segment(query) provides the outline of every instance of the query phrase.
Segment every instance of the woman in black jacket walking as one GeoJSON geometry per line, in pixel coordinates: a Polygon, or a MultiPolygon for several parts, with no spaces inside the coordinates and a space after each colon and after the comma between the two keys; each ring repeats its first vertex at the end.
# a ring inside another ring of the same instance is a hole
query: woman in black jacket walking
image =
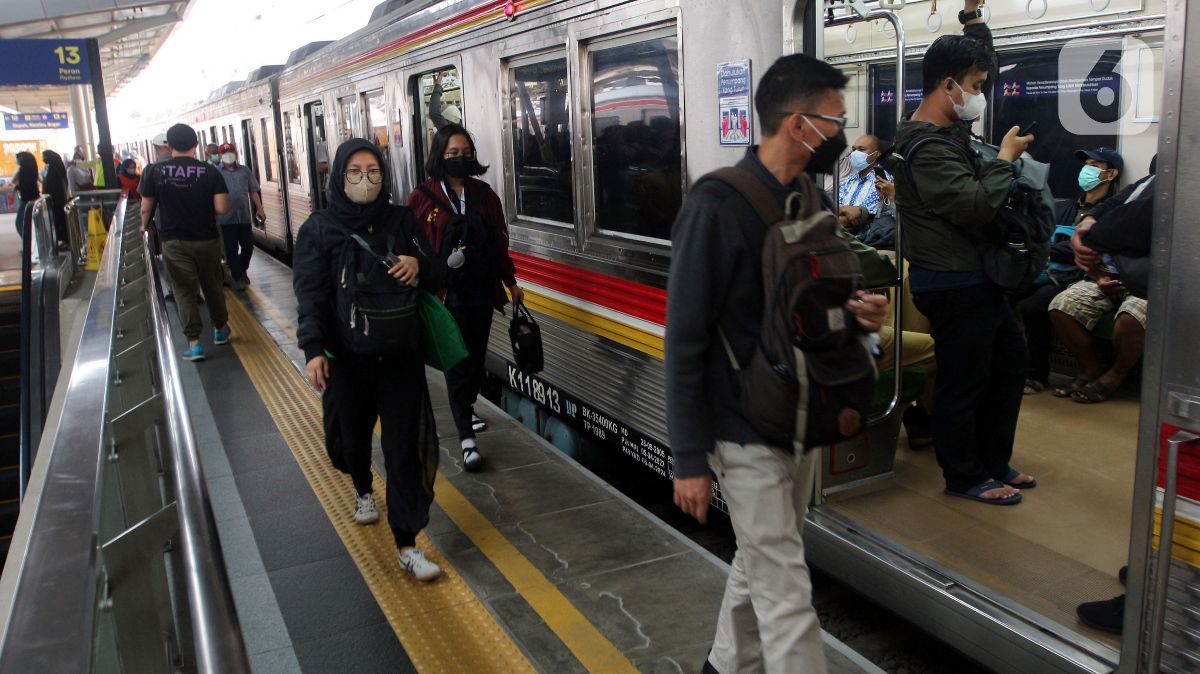
{"type": "Polygon", "coordinates": [[[40,196],[38,184],[38,167],[34,155],[25,151],[17,153],[16,158],[18,165],[18,170],[15,176],[15,189],[18,197],[16,227],[18,234],[24,238],[24,220],[31,213],[33,204],[40,196]]]}
{"type": "Polygon", "coordinates": [[[65,165],[60,155],[52,150],[46,150],[41,154],[46,168],[43,180],[43,192],[50,197],[50,207],[54,222],[56,237],[60,249],[65,249],[69,244],[69,240],[65,208],[68,200],[67,173],[65,165]]]}
{"type": "Polygon", "coordinates": [[[381,424],[381,443],[385,461],[388,522],[398,547],[400,566],[421,581],[432,581],[441,570],[416,547],[416,536],[428,522],[439,452],[421,350],[416,284],[424,288],[436,285],[420,229],[408,208],[390,205],[387,165],[379,149],[363,139],[350,139],[338,148],[330,174],[327,208],[312,214],[299,231],[294,251],[293,282],[299,313],[298,343],[305,354],[308,380],[323,396],[327,450],[335,467],[351,475],[356,491],[355,521],[366,526],[379,520],[373,494],[371,464],[372,436],[377,419],[381,424]]]}

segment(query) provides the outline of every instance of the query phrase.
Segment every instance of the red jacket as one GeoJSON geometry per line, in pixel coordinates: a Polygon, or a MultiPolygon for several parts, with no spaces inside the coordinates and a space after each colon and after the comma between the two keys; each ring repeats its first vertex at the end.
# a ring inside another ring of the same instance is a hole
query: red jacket
{"type": "MultiPolygon", "coordinates": [[[[468,208],[478,208],[484,221],[493,227],[492,242],[495,248],[495,268],[499,271],[495,289],[497,308],[502,308],[508,301],[501,282],[506,286],[516,285],[515,266],[509,254],[509,234],[502,204],[499,198],[487,183],[474,178],[466,178],[465,185],[468,208]]],[[[408,206],[422,227],[426,237],[438,255],[443,257],[449,252],[440,250],[445,233],[453,214],[446,211],[443,205],[432,200],[417,188],[409,195],[408,206]]],[[[448,201],[439,181],[430,179],[421,184],[438,196],[440,202],[448,201]]]]}

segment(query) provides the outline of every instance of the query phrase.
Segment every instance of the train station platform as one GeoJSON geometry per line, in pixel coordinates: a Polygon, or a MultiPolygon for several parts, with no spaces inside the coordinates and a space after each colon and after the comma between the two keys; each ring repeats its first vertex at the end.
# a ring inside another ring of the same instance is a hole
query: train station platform
{"type": "MultiPolygon", "coordinates": [[[[660,521],[482,398],[476,410],[490,426],[479,438],[488,462],[481,473],[463,472],[441,373],[427,373],[443,449],[431,521],[418,543],[444,571],[443,578],[424,586],[400,570],[387,525],[359,526],[353,521],[354,491],[349,479],[331,467],[324,452],[319,399],[302,378],[303,358],[295,344],[295,304],[289,268],[261,253],[248,272],[253,284],[243,293],[227,291],[233,334],[230,347],[206,346],[206,361],[179,364],[250,662],[255,672],[397,671],[698,672],[710,647],[728,566],[660,521]]],[[[882,672],[827,634],[826,647],[831,672],[882,672]]],[[[382,455],[375,449],[376,481],[384,477],[382,455]]]]}
{"type": "MultiPolygon", "coordinates": [[[[431,520],[417,543],[444,571],[437,581],[421,584],[401,569],[387,525],[358,526],[353,519],[355,493],[349,478],[332,468],[325,453],[320,398],[302,377],[302,356],[297,347],[291,269],[264,254],[256,255],[245,292],[225,290],[233,336],[228,346],[203,342],[207,360],[193,364],[178,357],[186,347],[175,310],[139,229],[138,211],[121,200],[113,211],[113,224],[89,300],[68,307],[72,339],[27,487],[0,588],[0,671],[157,671],[165,666],[207,672],[698,672],[710,648],[728,566],[483,399],[476,408],[490,427],[478,439],[488,462],[481,473],[463,472],[441,373],[427,373],[440,434],[441,456],[431,520]]],[[[883,672],[835,638],[824,634],[830,673],[883,672]]],[[[374,466],[378,507],[386,514],[383,461],[377,445],[374,466]]]]}

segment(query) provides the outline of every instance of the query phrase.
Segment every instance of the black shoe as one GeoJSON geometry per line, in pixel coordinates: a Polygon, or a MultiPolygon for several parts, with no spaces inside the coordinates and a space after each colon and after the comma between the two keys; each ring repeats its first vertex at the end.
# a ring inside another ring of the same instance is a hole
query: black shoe
{"type": "Polygon", "coordinates": [[[910,449],[924,449],[933,445],[931,430],[931,417],[920,405],[914,404],[906,409],[902,418],[910,449]]]}
{"type": "Polygon", "coordinates": [[[706,659],[699,674],[720,674],[716,668],[712,665],[710,661],[706,659]]]}
{"type": "Polygon", "coordinates": [[[1076,611],[1080,621],[1089,627],[1111,634],[1121,634],[1123,624],[1126,595],[1121,595],[1109,600],[1083,603],[1078,606],[1076,611]]]}
{"type": "Polygon", "coordinates": [[[483,457],[476,446],[463,447],[463,463],[464,469],[468,472],[477,472],[482,468],[483,462],[483,457]]]}
{"type": "Polygon", "coordinates": [[[1119,571],[1118,576],[1120,582],[1124,587],[1127,583],[1127,580],[1129,567],[1127,565],[1122,567],[1119,571]]]}

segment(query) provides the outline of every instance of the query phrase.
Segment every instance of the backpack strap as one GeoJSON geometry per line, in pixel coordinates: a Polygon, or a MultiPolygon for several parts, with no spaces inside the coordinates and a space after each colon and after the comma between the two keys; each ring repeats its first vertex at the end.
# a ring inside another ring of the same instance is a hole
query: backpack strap
{"type": "Polygon", "coordinates": [[[902,164],[902,170],[908,183],[912,188],[922,206],[926,205],[914,180],[912,170],[912,163],[918,151],[927,145],[934,144],[949,146],[961,152],[972,166],[972,170],[975,171],[974,161],[968,149],[963,147],[960,143],[936,133],[926,133],[918,136],[892,154],[894,160],[902,164]]]}
{"type": "Polygon", "coordinates": [[[785,213],[783,208],[774,195],[762,182],[747,171],[736,166],[728,166],[716,170],[701,178],[699,182],[703,182],[707,180],[717,180],[734,188],[752,207],[764,223],[769,226],[784,219],[785,213]]]}
{"type": "Polygon", "coordinates": [[[422,182],[416,189],[437,205],[446,210],[457,215],[457,211],[453,208],[443,199],[441,195],[438,195],[426,185],[422,182]]]}

